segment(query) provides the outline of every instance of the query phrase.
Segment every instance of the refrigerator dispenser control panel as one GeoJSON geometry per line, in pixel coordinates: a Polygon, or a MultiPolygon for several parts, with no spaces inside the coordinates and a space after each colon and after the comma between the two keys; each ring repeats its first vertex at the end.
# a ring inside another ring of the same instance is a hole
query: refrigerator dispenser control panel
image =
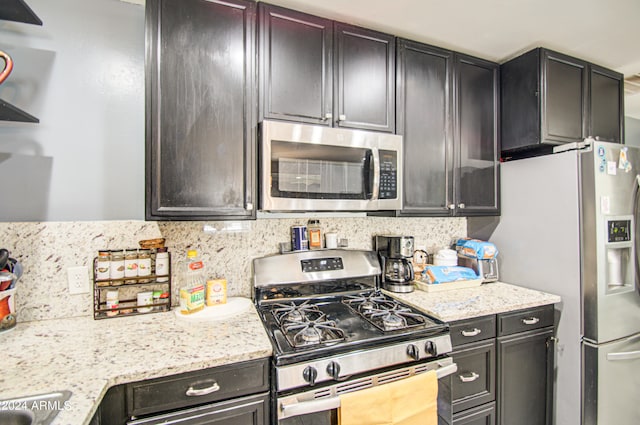
{"type": "Polygon", "coordinates": [[[607,220],[608,243],[617,242],[626,242],[631,241],[631,220],[607,220]]]}

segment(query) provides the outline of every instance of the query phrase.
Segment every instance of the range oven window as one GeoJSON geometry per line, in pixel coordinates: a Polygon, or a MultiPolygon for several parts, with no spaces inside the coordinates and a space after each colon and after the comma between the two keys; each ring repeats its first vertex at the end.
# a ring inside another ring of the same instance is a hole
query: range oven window
{"type": "Polygon", "coordinates": [[[370,193],[369,182],[373,173],[373,164],[371,150],[362,148],[333,146],[308,143],[285,142],[274,140],[271,144],[271,195],[275,197],[313,199],[369,199],[370,193]]]}

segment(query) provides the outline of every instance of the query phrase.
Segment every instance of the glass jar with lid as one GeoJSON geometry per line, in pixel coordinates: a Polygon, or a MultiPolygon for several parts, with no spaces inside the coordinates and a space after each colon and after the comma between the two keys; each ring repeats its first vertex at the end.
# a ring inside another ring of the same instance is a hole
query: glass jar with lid
{"type": "Polygon", "coordinates": [[[110,253],[110,279],[121,279],[117,281],[115,280],[111,281],[111,285],[117,286],[118,285],[122,285],[125,272],[125,259],[123,250],[112,250],[110,253]]]}
{"type": "MultiPolygon", "coordinates": [[[[125,249],[125,255],[124,266],[125,264],[124,276],[125,278],[130,277],[134,278],[138,276],[138,267],[139,269],[138,260],[138,250],[135,248],[131,249],[125,249]]],[[[129,280],[125,280],[125,283],[128,284],[136,283],[138,281],[135,279],[131,279],[129,280]]]]}
{"type": "MultiPolygon", "coordinates": [[[[151,249],[141,249],[138,253],[138,277],[148,276],[152,275],[151,274],[151,249]]],[[[150,279],[140,279],[139,282],[142,283],[146,283],[150,282],[150,279]]]]}
{"type": "Polygon", "coordinates": [[[97,257],[95,267],[94,274],[97,286],[109,286],[110,284],[109,277],[110,279],[110,263],[111,259],[109,250],[100,250],[97,257]]]}

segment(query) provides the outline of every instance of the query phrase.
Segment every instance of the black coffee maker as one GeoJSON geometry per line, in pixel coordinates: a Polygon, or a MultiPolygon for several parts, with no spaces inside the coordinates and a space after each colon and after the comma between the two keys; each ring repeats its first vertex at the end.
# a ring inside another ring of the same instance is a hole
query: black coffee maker
{"type": "Polygon", "coordinates": [[[380,260],[382,273],[382,288],[393,292],[404,293],[411,292],[415,289],[413,283],[414,277],[414,273],[412,261],[414,250],[414,238],[411,236],[374,236],[374,247],[378,254],[380,260]]]}

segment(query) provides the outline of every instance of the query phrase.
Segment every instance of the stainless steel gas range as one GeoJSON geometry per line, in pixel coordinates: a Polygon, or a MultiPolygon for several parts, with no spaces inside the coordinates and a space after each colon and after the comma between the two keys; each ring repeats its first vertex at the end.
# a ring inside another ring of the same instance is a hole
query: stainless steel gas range
{"type": "Polygon", "coordinates": [[[320,425],[337,423],[337,410],[340,406],[340,395],[387,383],[431,370],[436,370],[438,377],[438,412],[440,424],[451,424],[451,376],[458,368],[448,355],[452,349],[448,325],[381,292],[379,288],[381,270],[376,252],[353,250],[320,250],[297,252],[260,258],[253,260],[254,280],[254,301],[274,347],[274,407],[273,422],[279,425],[306,424],[320,425]]]}

